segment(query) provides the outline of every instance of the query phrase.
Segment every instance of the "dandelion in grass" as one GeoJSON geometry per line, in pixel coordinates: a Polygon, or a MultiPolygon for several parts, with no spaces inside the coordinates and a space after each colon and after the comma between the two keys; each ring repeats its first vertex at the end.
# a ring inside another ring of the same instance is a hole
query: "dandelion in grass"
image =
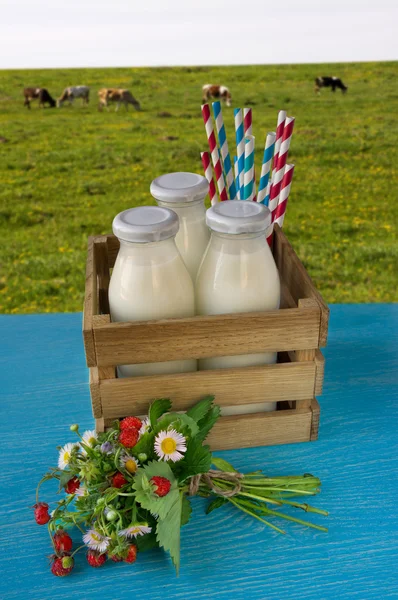
{"type": "Polygon", "coordinates": [[[134,474],[135,474],[139,466],[139,464],[138,460],[131,456],[127,454],[123,455],[122,455],[120,460],[122,468],[125,468],[129,473],[134,474]]]}
{"type": "Polygon", "coordinates": [[[73,449],[77,446],[73,443],[66,443],[61,449],[59,453],[58,464],[59,469],[64,470],[69,464],[71,460],[72,454],[73,449]]]}
{"type": "MultiPolygon", "coordinates": [[[[82,440],[84,444],[90,447],[93,447],[97,442],[97,433],[93,430],[86,430],[82,437],[82,440]]],[[[81,450],[83,454],[87,453],[85,448],[83,447],[85,446],[81,446],[81,450]]]]}
{"type": "Polygon", "coordinates": [[[143,524],[134,524],[125,529],[119,531],[118,536],[125,538],[135,538],[139,536],[142,536],[151,532],[152,528],[147,525],[149,524],[145,523],[143,524]]]}
{"type": "Polygon", "coordinates": [[[146,433],[150,428],[150,421],[148,417],[146,417],[142,420],[142,424],[140,429],[139,432],[140,437],[146,433]]]}
{"type": "Polygon", "coordinates": [[[84,534],[83,539],[84,542],[90,549],[95,550],[103,554],[107,549],[109,545],[111,538],[103,535],[94,529],[90,529],[84,534]]]}
{"type": "Polygon", "coordinates": [[[186,450],[186,441],[185,437],[174,429],[162,431],[156,436],[154,448],[156,453],[160,460],[177,462],[183,458],[183,454],[186,450]]]}

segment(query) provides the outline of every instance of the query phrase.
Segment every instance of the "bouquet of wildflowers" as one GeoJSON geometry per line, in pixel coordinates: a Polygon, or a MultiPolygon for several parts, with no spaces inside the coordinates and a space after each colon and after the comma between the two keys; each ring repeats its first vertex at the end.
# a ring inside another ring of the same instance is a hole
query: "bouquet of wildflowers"
{"type": "Polygon", "coordinates": [[[77,425],[72,425],[71,429],[79,438],[76,443],[68,443],[59,450],[58,467],[50,469],[39,483],[34,508],[36,522],[41,525],[47,524],[54,550],[51,569],[55,576],[66,576],[73,570],[75,553],[84,548],[89,566],[100,567],[107,559],[134,563],[139,553],[158,545],[169,552],[178,574],[180,559],[180,528],[190,520],[191,510],[189,496],[197,494],[211,499],[207,508],[208,512],[230,503],[240,510],[281,533],[285,532],[267,518],[280,517],[325,531],[323,527],[307,522],[277,510],[285,505],[326,516],[326,512],[291,498],[318,494],[320,481],[311,475],[269,478],[263,475],[261,471],[244,474],[238,472],[227,462],[214,456],[204,441],[219,416],[220,410],[213,402],[213,397],[206,397],[185,413],[171,413],[171,402],[166,399],[155,400],[150,406],[148,416],[143,420],[133,416],[115,422],[114,426],[104,433],[86,431],[82,436],[77,425]],[[57,479],[62,497],[49,515],[49,504],[39,501],[39,485],[50,479],[57,479]],[[67,530],[73,527],[81,529],[83,545],[73,551],[72,540],[67,530]]]}

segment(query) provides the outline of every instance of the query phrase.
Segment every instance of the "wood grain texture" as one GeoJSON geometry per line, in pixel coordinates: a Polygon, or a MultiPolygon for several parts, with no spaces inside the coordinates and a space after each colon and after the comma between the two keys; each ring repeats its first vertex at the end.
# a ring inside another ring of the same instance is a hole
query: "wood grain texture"
{"type": "MultiPolygon", "coordinates": [[[[172,600],[279,600],[286,599],[315,600],[395,600],[397,596],[398,483],[395,474],[398,469],[397,424],[398,414],[398,305],[332,305],[328,346],[324,352],[327,363],[322,400],[322,417],[318,441],[312,444],[295,444],[226,451],[218,454],[244,472],[261,468],[270,476],[310,472],[322,479],[322,493],[310,503],[331,511],[328,519],[313,515],[313,521],[329,525],[329,534],[324,534],[274,519],[274,523],[285,528],[288,535],[282,536],[228,506],[205,515],[206,500],[194,498],[191,522],[182,529],[180,578],[176,578],[170,561],[160,550],[141,554],[134,565],[107,563],[102,569],[91,569],[80,552],[76,557],[76,569],[68,579],[55,578],[49,571],[47,556],[51,551],[47,531],[33,522],[32,510],[37,482],[50,466],[56,465],[58,454],[55,446],[76,440],[68,427],[78,422],[82,431],[93,428],[87,373],[81,336],[81,314],[63,314],[0,316],[1,438],[0,530],[2,539],[0,593],[1,600],[69,600],[73,598],[84,600],[113,599],[172,600]]],[[[44,484],[41,498],[54,508],[57,487],[44,484]]],[[[75,548],[81,544],[81,534],[73,533],[75,548]]]]}
{"type": "Polygon", "coordinates": [[[320,414],[320,407],[318,402],[316,398],[315,397],[312,401],[311,405],[312,415],[311,423],[310,440],[314,441],[318,439],[319,424],[320,414]]]}
{"type": "Polygon", "coordinates": [[[97,366],[109,366],[117,364],[156,362],[192,358],[199,358],[252,353],[266,351],[281,351],[293,349],[304,349],[317,346],[319,335],[319,322],[320,312],[318,307],[280,310],[266,312],[233,314],[139,322],[116,323],[94,328],[97,366]]]}
{"type": "Polygon", "coordinates": [[[312,298],[316,300],[321,310],[321,322],[319,342],[316,346],[325,347],[327,342],[327,338],[329,315],[329,308],[314,285],[310,277],[281,228],[276,224],[274,228],[273,251],[275,260],[282,277],[284,281],[288,283],[289,290],[296,303],[301,299],[312,298]]]}
{"type": "Polygon", "coordinates": [[[96,236],[94,239],[94,254],[97,274],[98,298],[98,311],[101,313],[109,314],[110,311],[108,294],[110,278],[108,255],[107,236],[96,236]]]}
{"type": "Polygon", "coordinates": [[[207,395],[216,395],[219,406],[239,405],[260,402],[289,400],[292,398],[307,399],[314,391],[316,369],[314,362],[304,362],[300,364],[286,363],[256,367],[227,369],[170,375],[126,378],[100,381],[100,388],[102,415],[107,418],[118,418],[132,414],[144,414],[152,400],[158,397],[167,397],[171,399],[176,410],[186,410],[201,398],[207,395]]]}
{"type": "Polygon", "coordinates": [[[96,275],[94,260],[94,237],[89,237],[88,242],[86,268],[85,293],[83,315],[83,337],[86,356],[87,367],[96,366],[96,359],[94,341],[92,326],[92,320],[93,316],[97,311],[97,298],[96,275]]]}

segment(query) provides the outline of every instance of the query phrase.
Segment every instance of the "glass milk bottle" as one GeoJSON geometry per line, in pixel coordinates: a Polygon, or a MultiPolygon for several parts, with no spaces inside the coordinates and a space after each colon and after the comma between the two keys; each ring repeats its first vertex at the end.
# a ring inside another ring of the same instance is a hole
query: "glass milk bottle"
{"type": "MultiPolygon", "coordinates": [[[[140,321],[168,318],[190,317],[195,315],[194,290],[192,281],[176,246],[175,239],[179,226],[178,217],[174,212],[166,208],[144,206],[126,210],[116,216],[113,222],[113,232],[120,242],[120,249],[113,270],[109,287],[109,299],[111,318],[113,322],[140,321]]],[[[193,359],[131,365],[118,366],[118,376],[123,377],[196,371],[197,361],[193,359]]]]}
{"type": "MultiPolygon", "coordinates": [[[[211,238],[199,270],[196,282],[196,307],[198,315],[208,315],[271,310],[280,308],[280,283],[278,271],[266,239],[266,232],[271,222],[271,215],[269,209],[263,205],[254,202],[233,200],[218,203],[209,209],[206,214],[207,223],[211,230],[211,238]]],[[[276,362],[277,354],[272,351],[253,354],[208,358],[199,360],[199,370],[252,366],[258,366],[276,362]]],[[[224,407],[222,414],[226,415],[275,410],[276,403],[262,403],[239,407],[224,407]]]]}
{"type": "Polygon", "coordinates": [[[209,185],[205,177],[197,174],[184,172],[177,172],[160,176],[151,183],[150,190],[152,196],[156,199],[159,206],[166,207],[176,212],[179,218],[180,228],[176,236],[176,244],[194,282],[199,266],[210,237],[210,233],[206,224],[206,211],[204,200],[208,192],[209,185]]]}

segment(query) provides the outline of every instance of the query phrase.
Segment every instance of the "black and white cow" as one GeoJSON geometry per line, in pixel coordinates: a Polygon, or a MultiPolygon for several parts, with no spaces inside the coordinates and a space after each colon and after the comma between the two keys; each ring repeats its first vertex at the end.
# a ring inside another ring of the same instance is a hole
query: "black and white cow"
{"type": "Polygon", "coordinates": [[[344,94],[349,88],[345,86],[341,79],[337,77],[333,77],[327,76],[329,77],[317,77],[315,80],[315,92],[319,94],[322,87],[331,87],[333,93],[338,87],[344,94]]]}

